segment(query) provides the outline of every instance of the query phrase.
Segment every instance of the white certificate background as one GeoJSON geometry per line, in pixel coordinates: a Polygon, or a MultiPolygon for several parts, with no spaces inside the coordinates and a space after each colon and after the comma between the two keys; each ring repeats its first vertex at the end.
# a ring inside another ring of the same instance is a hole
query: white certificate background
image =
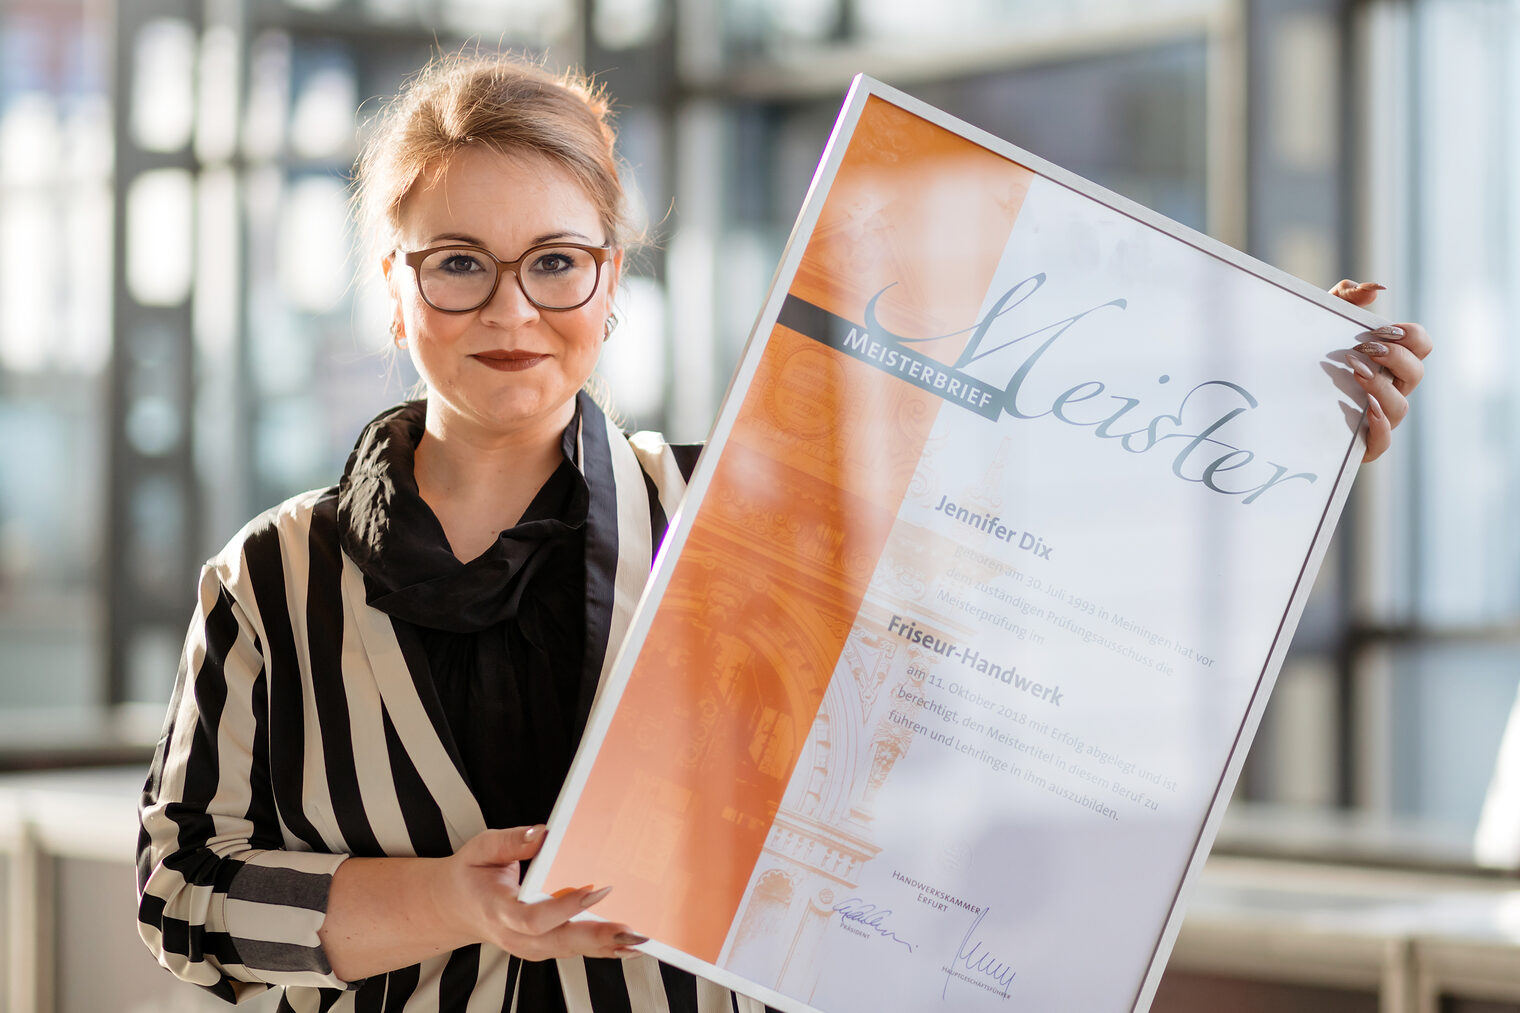
{"type": "MultiPolygon", "coordinates": [[[[1043,177],[1030,187],[983,310],[1025,278],[1044,273],[1044,287],[994,325],[982,350],[1120,297],[1128,306],[1101,310],[1073,325],[1032,368],[1019,399],[1029,413],[1046,411],[1057,394],[1093,379],[1108,387],[1102,398],[1070,405],[1072,416],[1096,419],[1122,405],[1110,395],[1141,399],[1114,431],[1141,429],[1205,381],[1228,380],[1247,388],[1261,403],[1215,435],[1258,456],[1250,467],[1218,475],[1222,485],[1271,472],[1263,460],[1319,475],[1317,482],[1287,481],[1249,505],[1173,475],[1172,461],[1188,440],[1172,438],[1141,454],[1052,417],[990,421],[947,403],[942,409],[778,818],[838,826],[878,851],[852,871],[803,881],[819,925],[785,956],[741,946],[745,918],[760,902],[766,874],[803,868],[787,861],[785,833],[773,833],[718,965],[765,983],[779,961],[785,969],[773,986],[822,1010],[1129,1010],[1136,997],[1349,450],[1360,409],[1332,380],[1364,327],[1043,177]],[[908,643],[884,628],[894,613],[1063,691],[1059,708],[908,643]],[[891,711],[1020,764],[1020,774],[1003,773],[914,733],[896,758],[868,752],[891,711]],[[935,508],[946,497],[1051,545],[1048,560],[971,528],[935,508]],[[1171,662],[1164,674],[1021,611],[1012,598],[1171,662]],[[1076,595],[1214,660],[1208,667],[1070,606],[1076,595]],[[989,910],[972,937],[973,915],[957,907],[935,911],[893,872],[989,910]],[[966,713],[1066,762],[1071,769],[1019,752],[960,724],[966,713]],[[1055,737],[1058,731],[1134,763],[1176,785],[1140,780],[1055,737]],[[952,682],[1047,725],[1016,724],[951,693],[952,682]],[[986,624],[938,596],[940,591],[1001,614],[1025,636],[986,624]],[[1016,972],[1004,996],[942,973],[948,965],[1003,990],[985,956],[1016,972]],[[1076,768],[1146,791],[1156,808],[1096,788],[1076,768]],[[1119,815],[1117,822],[1053,793],[1059,785],[1102,801],[1119,815]],[[1018,577],[954,558],[959,547],[1001,559],[1018,577]],[[893,695],[901,688],[957,711],[953,722],[893,695]],[[985,578],[1002,598],[947,576],[950,567],[985,578]],[[860,785],[830,785],[830,778],[867,778],[880,776],[862,803],[860,785]],[[876,907],[847,926],[833,906],[876,907]]],[[[1000,388],[1046,332],[965,367],[1000,388]]],[[[1243,400],[1210,387],[1190,400],[1180,431],[1194,432],[1243,400]]],[[[1183,468],[1192,477],[1225,450],[1200,448],[1183,468]]]]}

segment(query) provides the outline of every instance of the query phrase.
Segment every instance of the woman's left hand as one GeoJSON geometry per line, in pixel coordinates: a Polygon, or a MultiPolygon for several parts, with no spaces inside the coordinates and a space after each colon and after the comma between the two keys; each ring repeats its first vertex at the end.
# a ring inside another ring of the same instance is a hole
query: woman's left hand
{"type": "MultiPolygon", "coordinates": [[[[1362,344],[1357,345],[1347,359],[1355,377],[1368,395],[1366,450],[1363,461],[1370,462],[1383,454],[1390,445],[1392,431],[1408,413],[1408,396],[1423,378],[1424,370],[1423,361],[1431,351],[1432,343],[1425,329],[1417,323],[1402,322],[1372,330],[1362,344]],[[1379,370],[1370,367],[1368,362],[1385,368],[1379,370]]],[[[1372,303],[1384,286],[1343,280],[1331,289],[1331,293],[1358,306],[1366,306],[1372,303]]]]}

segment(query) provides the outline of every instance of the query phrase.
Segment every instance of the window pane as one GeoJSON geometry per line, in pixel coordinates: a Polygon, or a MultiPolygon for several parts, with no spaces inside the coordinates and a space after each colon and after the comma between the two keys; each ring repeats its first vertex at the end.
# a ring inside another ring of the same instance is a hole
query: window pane
{"type": "Polygon", "coordinates": [[[1520,488],[1520,359],[1513,353],[1512,322],[1520,309],[1520,205],[1513,193],[1520,172],[1520,3],[1443,2],[1418,4],[1414,34],[1420,48],[1416,143],[1419,185],[1415,248],[1419,315],[1439,341],[1439,365],[1419,391],[1419,475],[1412,537],[1419,550],[1413,580],[1418,620],[1435,625],[1514,622],[1520,615],[1520,528],[1514,521],[1520,488]]]}
{"type": "Polygon", "coordinates": [[[74,707],[93,702],[97,695],[103,610],[98,593],[105,484],[104,367],[109,346],[111,165],[103,26],[83,21],[81,4],[32,5],[25,10],[0,10],[0,427],[8,435],[0,461],[0,674],[0,710],[74,707]]]}

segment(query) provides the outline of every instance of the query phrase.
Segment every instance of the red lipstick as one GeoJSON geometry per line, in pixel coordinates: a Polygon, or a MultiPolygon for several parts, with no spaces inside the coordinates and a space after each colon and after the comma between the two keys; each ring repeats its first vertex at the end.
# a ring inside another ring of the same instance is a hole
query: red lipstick
{"type": "Polygon", "coordinates": [[[548,359],[548,355],[523,351],[494,350],[473,355],[470,357],[493,369],[508,372],[526,370],[548,359]]]}

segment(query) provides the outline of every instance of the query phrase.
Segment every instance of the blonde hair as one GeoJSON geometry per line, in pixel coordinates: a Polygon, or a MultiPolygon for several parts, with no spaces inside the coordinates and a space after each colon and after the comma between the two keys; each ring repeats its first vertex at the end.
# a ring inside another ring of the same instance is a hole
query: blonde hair
{"type": "Polygon", "coordinates": [[[532,152],[554,161],[578,181],[594,205],[611,244],[619,249],[636,240],[615,153],[610,101],[604,90],[576,72],[557,74],[510,54],[458,54],[437,57],[407,82],[373,121],[373,130],[354,168],[354,202],[367,263],[373,264],[393,251],[403,203],[419,182],[443,169],[457,153],[472,145],[485,145],[502,152],[532,152]]]}

